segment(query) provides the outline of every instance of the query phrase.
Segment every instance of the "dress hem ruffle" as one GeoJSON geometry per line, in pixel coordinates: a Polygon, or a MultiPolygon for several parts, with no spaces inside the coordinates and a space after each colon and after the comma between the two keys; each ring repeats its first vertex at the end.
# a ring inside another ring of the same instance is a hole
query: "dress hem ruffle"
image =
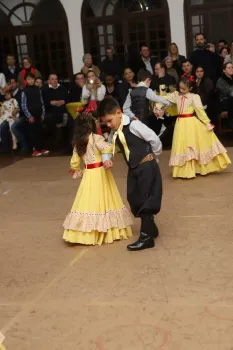
{"type": "Polygon", "coordinates": [[[82,232],[86,232],[88,233],[94,231],[102,232],[106,232],[113,228],[123,229],[127,227],[132,225],[133,222],[132,217],[127,208],[125,206],[118,210],[109,210],[104,213],[97,213],[75,212],[70,212],[67,216],[64,222],[63,226],[66,230],[70,230],[82,232]]]}
{"type": "Polygon", "coordinates": [[[211,146],[211,148],[203,152],[201,152],[194,148],[190,147],[186,149],[185,153],[179,155],[175,154],[171,155],[170,161],[169,164],[170,167],[178,166],[182,166],[186,163],[190,161],[194,160],[198,161],[200,165],[205,165],[209,163],[216,157],[221,154],[227,153],[227,151],[222,144],[218,141],[211,146]]]}
{"type": "Polygon", "coordinates": [[[129,226],[122,229],[117,228],[113,228],[106,231],[108,232],[100,232],[96,231],[88,232],[82,232],[70,230],[65,230],[63,236],[63,238],[66,242],[74,244],[93,245],[102,245],[102,243],[112,243],[117,240],[125,240],[131,237],[132,237],[132,231],[130,226],[129,226]]]}

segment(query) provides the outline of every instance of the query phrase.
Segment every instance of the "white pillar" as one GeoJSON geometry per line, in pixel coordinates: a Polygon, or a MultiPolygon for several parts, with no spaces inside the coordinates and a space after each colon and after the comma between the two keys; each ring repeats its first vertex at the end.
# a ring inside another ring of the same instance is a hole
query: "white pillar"
{"type": "Polygon", "coordinates": [[[83,63],[82,62],[83,52],[84,54],[83,41],[81,21],[81,11],[83,0],[60,0],[63,6],[67,16],[69,31],[70,42],[72,59],[73,67],[73,72],[75,73],[80,71],[82,67],[83,63]]]}
{"type": "Polygon", "coordinates": [[[185,28],[184,7],[184,0],[168,0],[169,9],[170,13],[170,18],[171,36],[171,40],[176,43],[179,49],[180,54],[185,55],[185,57],[187,53],[186,50],[186,43],[185,28]]]}

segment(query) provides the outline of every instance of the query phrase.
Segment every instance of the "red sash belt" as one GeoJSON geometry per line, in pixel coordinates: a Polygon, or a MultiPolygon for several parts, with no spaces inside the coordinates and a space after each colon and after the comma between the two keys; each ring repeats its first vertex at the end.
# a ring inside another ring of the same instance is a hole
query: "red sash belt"
{"type": "Polygon", "coordinates": [[[85,169],[91,169],[98,168],[103,166],[103,164],[104,163],[100,162],[99,163],[87,164],[84,165],[85,169]]]}
{"type": "Polygon", "coordinates": [[[180,114],[179,113],[178,118],[187,118],[194,117],[194,114],[180,114]]]}

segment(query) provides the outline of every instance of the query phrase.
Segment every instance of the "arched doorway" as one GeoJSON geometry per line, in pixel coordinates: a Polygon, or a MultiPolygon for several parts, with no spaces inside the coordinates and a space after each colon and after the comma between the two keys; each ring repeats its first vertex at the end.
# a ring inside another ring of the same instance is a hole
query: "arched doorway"
{"type": "Polygon", "coordinates": [[[8,2],[8,0],[2,0],[0,3],[0,10],[8,20],[8,25],[5,21],[0,23],[0,52],[5,56],[11,52],[18,58],[19,64],[25,55],[29,55],[32,59],[35,65],[41,72],[46,80],[50,72],[56,72],[63,81],[72,76],[72,68],[68,27],[66,14],[62,5],[59,0],[17,0],[17,6],[9,6],[14,2],[8,2]]]}
{"type": "Polygon", "coordinates": [[[195,46],[195,40],[194,38],[197,33],[202,32],[204,33],[208,40],[216,42],[221,39],[225,39],[230,42],[233,38],[232,31],[233,33],[233,0],[185,0],[186,25],[187,37],[187,46],[191,52],[195,46]]]}
{"type": "Polygon", "coordinates": [[[82,17],[83,35],[85,52],[90,52],[93,56],[96,63],[98,63],[104,58],[106,46],[113,46],[116,54],[120,57],[122,62],[124,62],[129,47],[139,50],[140,45],[145,44],[151,48],[152,56],[158,58],[162,58],[167,54],[167,50],[170,39],[170,33],[169,12],[167,0],[84,0],[82,11],[82,17]]]}

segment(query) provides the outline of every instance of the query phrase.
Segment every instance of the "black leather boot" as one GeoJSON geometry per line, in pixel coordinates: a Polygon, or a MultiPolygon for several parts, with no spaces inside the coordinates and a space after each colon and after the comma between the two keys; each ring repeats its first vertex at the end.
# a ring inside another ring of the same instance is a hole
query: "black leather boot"
{"type": "Polygon", "coordinates": [[[142,222],[141,225],[141,232],[147,232],[151,237],[156,238],[158,237],[159,233],[158,228],[154,221],[154,216],[152,215],[148,216],[146,216],[141,218],[142,222]]]}
{"type": "Polygon", "coordinates": [[[148,233],[141,232],[140,235],[139,239],[134,243],[127,246],[127,249],[130,251],[137,251],[146,249],[151,248],[152,248],[155,246],[153,237],[147,234],[148,233]]]}

